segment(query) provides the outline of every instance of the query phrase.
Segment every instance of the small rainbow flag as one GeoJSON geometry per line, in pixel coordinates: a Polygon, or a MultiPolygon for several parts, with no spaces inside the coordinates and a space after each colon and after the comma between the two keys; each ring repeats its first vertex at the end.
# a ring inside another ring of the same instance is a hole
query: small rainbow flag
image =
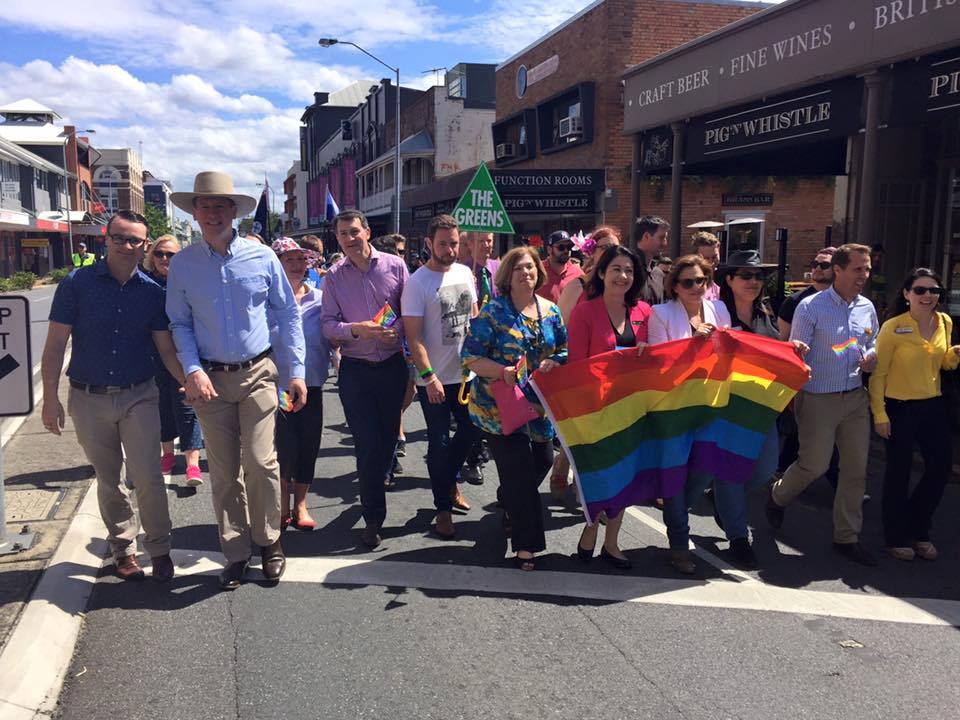
{"type": "Polygon", "coordinates": [[[376,314],[372,320],[383,327],[388,328],[392,326],[397,321],[398,317],[392,308],[389,303],[385,303],[383,307],[376,314]]]}
{"type": "Polygon", "coordinates": [[[517,384],[521,389],[525,388],[530,379],[530,373],[526,355],[522,355],[520,359],[515,366],[515,372],[517,384]]]}
{"type": "Polygon", "coordinates": [[[292,411],[293,407],[293,403],[291,397],[288,392],[284,390],[279,390],[279,407],[281,411],[288,412],[292,411]]]}
{"type": "Polygon", "coordinates": [[[849,349],[857,347],[858,343],[856,338],[851,337],[846,341],[832,346],[832,349],[837,356],[840,357],[849,349]]]}
{"type": "Polygon", "coordinates": [[[603,511],[612,516],[629,506],[676,495],[683,488],[689,471],[708,472],[721,481],[742,483],[749,479],[767,433],[779,414],[808,379],[807,369],[789,344],[751,333],[723,330],[708,337],[674,341],[647,348],[639,357],[634,349],[610,352],[554,369],[548,373],[534,372],[531,380],[572,462],[581,502],[590,523],[603,511]]]}

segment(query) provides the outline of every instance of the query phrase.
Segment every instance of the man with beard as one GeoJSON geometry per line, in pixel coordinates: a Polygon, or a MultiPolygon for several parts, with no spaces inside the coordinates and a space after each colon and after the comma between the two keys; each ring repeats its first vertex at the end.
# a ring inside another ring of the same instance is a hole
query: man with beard
{"type": "Polygon", "coordinates": [[[462,375],[460,352],[471,318],[477,314],[477,297],[473,274],[468,267],[455,262],[458,255],[459,231],[457,221],[449,215],[438,215],[430,221],[427,232],[427,242],[430,259],[410,277],[404,288],[401,301],[404,327],[412,358],[417,370],[417,391],[427,426],[428,440],[427,464],[437,513],[434,531],[443,539],[454,537],[452,510],[458,495],[457,475],[479,433],[471,421],[466,406],[459,402],[458,393],[462,375]],[[456,420],[457,428],[452,438],[449,433],[451,416],[456,420]]]}
{"type": "Polygon", "coordinates": [[[550,234],[548,238],[548,257],[545,265],[547,277],[545,284],[535,292],[539,295],[557,304],[564,287],[584,274],[581,268],[570,261],[573,243],[568,233],[561,229],[550,234]]]}

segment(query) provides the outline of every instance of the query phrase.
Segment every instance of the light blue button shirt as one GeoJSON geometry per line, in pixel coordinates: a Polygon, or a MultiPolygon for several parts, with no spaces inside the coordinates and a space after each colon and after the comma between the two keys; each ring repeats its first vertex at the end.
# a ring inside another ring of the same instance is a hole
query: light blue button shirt
{"type": "Polygon", "coordinates": [[[812,393],[835,393],[862,387],[860,364],[862,360],[875,354],[875,343],[879,328],[879,322],[873,303],[859,294],[850,304],[831,287],[826,290],[812,295],[801,302],[797,307],[791,328],[790,339],[803,341],[811,348],[804,359],[812,371],[811,378],[803,389],[812,393]]]}
{"type": "MultiPolygon", "coordinates": [[[[305,283],[310,289],[301,299],[299,306],[301,317],[306,350],[305,359],[305,382],[308,387],[322,387],[328,377],[331,351],[330,345],[322,331],[321,314],[322,291],[305,283]]],[[[271,339],[278,359],[286,360],[286,347],[279,338],[279,326],[277,326],[272,312],[268,314],[271,320],[271,339]]],[[[281,367],[279,380],[281,388],[287,388],[288,377],[281,367]]]]}
{"type": "Polygon", "coordinates": [[[189,374],[202,368],[200,359],[229,363],[243,362],[267,350],[271,342],[267,314],[267,307],[279,328],[278,337],[285,347],[284,357],[288,366],[284,373],[287,378],[304,378],[305,349],[300,312],[293,292],[275,253],[261,244],[239,238],[235,234],[225,256],[218,255],[205,240],[188,246],[171,259],[167,289],[166,306],[174,341],[185,373],[189,374]]]}

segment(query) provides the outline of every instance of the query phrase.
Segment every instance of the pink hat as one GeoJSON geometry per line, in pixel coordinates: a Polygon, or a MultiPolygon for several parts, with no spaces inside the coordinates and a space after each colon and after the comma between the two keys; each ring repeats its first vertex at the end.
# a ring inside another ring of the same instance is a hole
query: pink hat
{"type": "Polygon", "coordinates": [[[271,246],[272,250],[280,257],[286,252],[297,251],[303,254],[307,262],[307,267],[313,267],[321,260],[321,256],[316,252],[302,247],[294,240],[288,237],[281,237],[274,241],[271,246]]]}

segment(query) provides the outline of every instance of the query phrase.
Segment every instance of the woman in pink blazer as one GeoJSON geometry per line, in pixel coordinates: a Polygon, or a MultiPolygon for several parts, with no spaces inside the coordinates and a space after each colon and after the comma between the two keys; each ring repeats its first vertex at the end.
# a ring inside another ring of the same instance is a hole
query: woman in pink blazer
{"type": "MultiPolygon", "coordinates": [[[[646,278],[644,268],[637,255],[626,247],[614,245],[605,249],[596,264],[596,270],[584,290],[587,299],[573,308],[568,327],[568,358],[572,362],[617,349],[635,348],[641,353],[647,342],[647,324],[651,311],[650,305],[638,299],[646,278]]],[[[617,569],[628,570],[633,566],[618,547],[618,536],[622,520],[622,512],[615,517],[608,517],[601,557],[617,569]]],[[[592,559],[598,531],[597,523],[584,527],[578,544],[577,555],[581,561],[588,562],[592,559]]]]}

